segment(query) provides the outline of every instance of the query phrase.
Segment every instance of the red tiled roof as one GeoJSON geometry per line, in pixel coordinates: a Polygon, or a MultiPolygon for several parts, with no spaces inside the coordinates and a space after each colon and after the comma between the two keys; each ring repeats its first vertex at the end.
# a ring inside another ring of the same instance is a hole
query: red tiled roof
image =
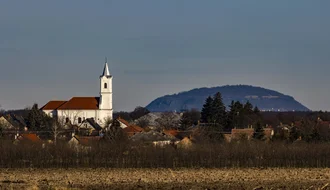
{"type": "Polygon", "coordinates": [[[137,126],[132,125],[130,126],[129,126],[125,128],[122,129],[126,132],[141,132],[144,130],[142,128],[137,126]]]}
{"type": "Polygon", "coordinates": [[[68,101],[49,101],[48,103],[41,108],[41,110],[54,110],[58,108],[62,105],[68,101]]]}
{"type": "Polygon", "coordinates": [[[140,127],[135,125],[131,125],[125,120],[119,117],[117,120],[127,126],[128,127],[123,128],[123,131],[129,135],[127,136],[131,136],[135,134],[136,133],[144,131],[144,129],[140,127]]]}
{"type": "Polygon", "coordinates": [[[127,126],[130,126],[130,124],[125,120],[119,117],[117,120],[127,126]]]}
{"type": "Polygon", "coordinates": [[[41,140],[35,133],[32,133],[28,134],[23,134],[19,135],[22,137],[22,140],[28,140],[32,142],[41,142],[41,140]]]}
{"type": "Polygon", "coordinates": [[[88,110],[95,110],[99,108],[99,97],[74,97],[62,105],[57,109],[62,110],[81,110],[79,109],[88,110]]]}
{"type": "Polygon", "coordinates": [[[122,130],[126,133],[127,133],[128,136],[132,136],[136,133],[138,133],[143,131],[143,129],[137,126],[129,126],[125,128],[122,130]]]}

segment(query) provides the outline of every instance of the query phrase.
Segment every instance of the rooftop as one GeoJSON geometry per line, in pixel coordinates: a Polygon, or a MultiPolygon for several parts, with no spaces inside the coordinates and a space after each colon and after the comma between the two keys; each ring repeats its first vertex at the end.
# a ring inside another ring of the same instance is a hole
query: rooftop
{"type": "Polygon", "coordinates": [[[74,97],[72,98],[56,109],[63,110],[97,110],[99,107],[99,97],[74,97]]]}

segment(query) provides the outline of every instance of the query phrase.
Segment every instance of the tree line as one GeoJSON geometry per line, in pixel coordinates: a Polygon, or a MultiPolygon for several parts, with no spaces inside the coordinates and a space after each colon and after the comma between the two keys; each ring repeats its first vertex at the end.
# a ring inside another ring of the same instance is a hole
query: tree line
{"type": "Polygon", "coordinates": [[[273,128],[275,133],[273,139],[276,140],[283,140],[291,142],[300,139],[309,142],[330,141],[330,121],[330,113],[321,111],[317,112],[261,112],[257,106],[253,106],[249,101],[242,103],[238,101],[232,101],[229,106],[229,110],[227,110],[226,105],[224,105],[221,93],[219,92],[212,97],[211,96],[207,97],[201,111],[193,110],[185,111],[182,116],[180,123],[180,129],[185,130],[193,125],[197,125],[204,126],[206,130],[220,133],[229,133],[234,128],[253,128],[255,131],[253,137],[260,140],[264,139],[264,128],[269,126],[273,128]]]}

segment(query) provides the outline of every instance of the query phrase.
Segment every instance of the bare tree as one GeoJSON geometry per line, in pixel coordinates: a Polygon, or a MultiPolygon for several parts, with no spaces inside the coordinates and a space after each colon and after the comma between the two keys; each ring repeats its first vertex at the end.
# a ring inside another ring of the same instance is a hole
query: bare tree
{"type": "Polygon", "coordinates": [[[66,111],[62,111],[63,115],[65,118],[69,118],[69,119],[71,123],[71,124],[75,124],[79,117],[79,114],[82,112],[77,110],[76,111],[72,110],[68,110],[66,111]]]}
{"type": "Polygon", "coordinates": [[[104,139],[113,143],[121,143],[126,142],[128,138],[126,134],[120,126],[120,124],[117,120],[113,120],[112,124],[107,128],[105,133],[104,135],[104,139]]]}
{"type": "Polygon", "coordinates": [[[103,123],[104,127],[105,128],[111,127],[109,126],[113,123],[113,119],[110,118],[112,117],[108,117],[104,118],[104,119],[103,123]]]}
{"type": "Polygon", "coordinates": [[[63,129],[63,126],[58,121],[54,120],[51,130],[52,130],[52,134],[54,139],[54,143],[56,146],[57,142],[57,139],[58,137],[61,133],[61,129],[63,129]]]}
{"type": "Polygon", "coordinates": [[[171,129],[178,128],[179,124],[179,119],[180,117],[175,113],[169,112],[165,112],[161,114],[161,117],[155,120],[158,125],[159,128],[164,129],[171,129]]]}
{"type": "Polygon", "coordinates": [[[141,126],[139,127],[145,128],[149,126],[150,124],[150,120],[149,122],[148,118],[141,118],[136,121],[136,125],[141,126]]]}
{"type": "Polygon", "coordinates": [[[4,123],[2,122],[0,122],[0,138],[3,137],[3,132],[5,128],[4,123]]]}

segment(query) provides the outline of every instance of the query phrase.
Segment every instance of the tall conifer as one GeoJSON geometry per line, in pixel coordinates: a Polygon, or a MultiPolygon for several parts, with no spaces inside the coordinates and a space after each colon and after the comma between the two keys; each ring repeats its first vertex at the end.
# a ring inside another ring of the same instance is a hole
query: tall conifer
{"type": "Polygon", "coordinates": [[[212,110],[213,100],[211,96],[209,96],[206,100],[204,105],[203,106],[201,113],[201,122],[206,123],[207,123],[211,122],[212,118],[212,110]]]}
{"type": "Polygon", "coordinates": [[[222,126],[220,127],[224,127],[226,123],[226,108],[223,102],[221,93],[219,92],[214,95],[212,106],[212,122],[216,124],[222,126]]]}

